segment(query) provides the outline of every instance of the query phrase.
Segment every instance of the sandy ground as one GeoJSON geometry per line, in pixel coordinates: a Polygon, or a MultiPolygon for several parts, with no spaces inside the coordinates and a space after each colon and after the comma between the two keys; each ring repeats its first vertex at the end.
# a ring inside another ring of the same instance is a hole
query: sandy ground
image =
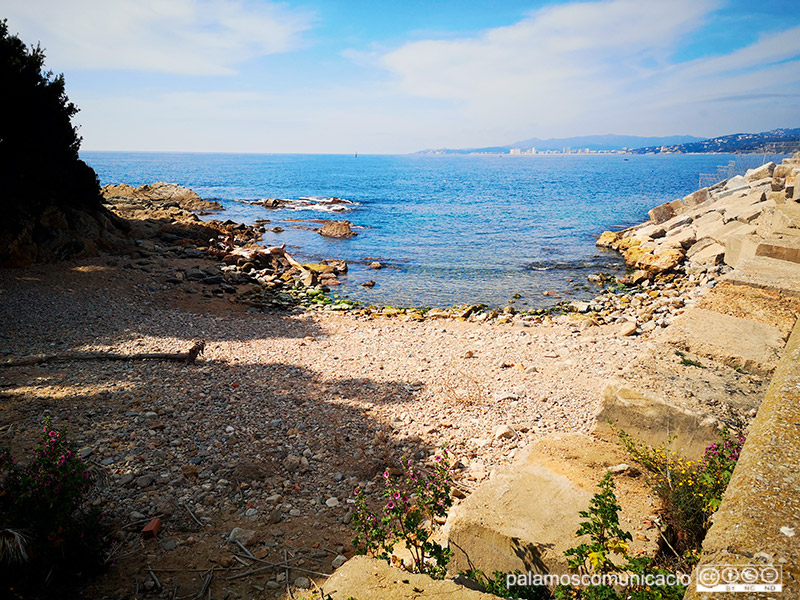
{"type": "Polygon", "coordinates": [[[339,553],[351,554],[350,499],[354,486],[367,484],[381,469],[405,456],[423,462],[443,446],[458,456],[456,476],[467,492],[531,441],[553,432],[588,432],[605,382],[641,352],[638,338],[599,338],[581,333],[577,325],[557,324],[528,327],[478,324],[447,320],[419,322],[390,319],[359,320],[349,315],[304,312],[268,314],[197,293],[176,292],[147,272],[121,268],[114,258],[0,271],[0,350],[6,360],[75,351],[123,353],[184,351],[198,338],[207,342],[203,359],[192,365],[154,361],[68,361],[2,369],[0,395],[0,441],[21,453],[34,442],[40,423],[49,414],[104,473],[108,482],[97,496],[119,531],[115,567],[85,590],[88,597],[134,597],[145,592],[148,564],[161,570],[162,596],[170,597],[177,584],[179,597],[201,586],[203,573],[214,566],[213,597],[272,597],[285,591],[277,580],[283,567],[236,579],[225,579],[246,570],[225,538],[235,525],[254,530],[250,551],[263,560],[281,560],[285,551],[295,558],[290,579],[308,572],[331,573],[330,561],[339,553]],[[165,526],[157,540],[141,540],[138,521],[161,514],[165,526]],[[494,439],[499,425],[512,426],[514,437],[494,439]]]}

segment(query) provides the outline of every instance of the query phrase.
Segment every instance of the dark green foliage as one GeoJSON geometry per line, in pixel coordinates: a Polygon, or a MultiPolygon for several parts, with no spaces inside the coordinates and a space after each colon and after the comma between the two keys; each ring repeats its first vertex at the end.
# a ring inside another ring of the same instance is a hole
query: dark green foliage
{"type": "MultiPolygon", "coordinates": [[[[551,596],[549,589],[545,586],[507,586],[507,575],[500,571],[495,571],[492,577],[487,576],[482,570],[474,569],[460,574],[479,584],[485,592],[492,594],[501,598],[508,598],[524,600],[549,600],[551,596]]],[[[515,571],[515,575],[520,574],[520,571],[515,571]]]]}
{"type": "Polygon", "coordinates": [[[44,51],[38,46],[29,48],[16,36],[9,33],[7,24],[4,19],[0,24],[0,79],[3,91],[0,95],[0,169],[3,185],[2,203],[4,212],[12,217],[34,216],[48,206],[97,207],[102,202],[96,173],[78,157],[81,138],[70,120],[79,110],[66,96],[64,77],[44,70],[44,51]]]}

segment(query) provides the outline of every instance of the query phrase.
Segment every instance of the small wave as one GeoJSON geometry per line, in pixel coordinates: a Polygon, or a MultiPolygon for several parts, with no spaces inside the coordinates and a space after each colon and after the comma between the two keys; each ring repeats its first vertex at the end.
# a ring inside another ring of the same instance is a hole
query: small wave
{"type": "MultiPolygon", "coordinates": [[[[336,197],[303,196],[296,199],[279,199],[280,204],[274,208],[281,208],[289,210],[308,211],[314,211],[330,213],[348,212],[360,204],[359,203],[336,197]]],[[[271,199],[263,199],[252,204],[263,204],[271,199]]]]}

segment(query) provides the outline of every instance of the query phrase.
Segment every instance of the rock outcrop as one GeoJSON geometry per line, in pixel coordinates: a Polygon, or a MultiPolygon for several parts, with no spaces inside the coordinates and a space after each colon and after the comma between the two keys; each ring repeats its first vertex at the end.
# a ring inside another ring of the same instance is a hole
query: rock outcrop
{"type": "Polygon", "coordinates": [[[157,204],[172,203],[179,208],[195,212],[203,212],[224,210],[222,205],[213,201],[204,200],[193,190],[175,183],[157,182],[150,185],[143,185],[137,188],[126,184],[114,184],[103,186],[101,193],[106,200],[116,199],[146,200],[157,204]]]}
{"type": "Polygon", "coordinates": [[[348,221],[337,221],[331,220],[325,222],[318,232],[321,236],[336,238],[342,238],[344,239],[353,237],[358,234],[351,229],[352,223],[348,221]]]}

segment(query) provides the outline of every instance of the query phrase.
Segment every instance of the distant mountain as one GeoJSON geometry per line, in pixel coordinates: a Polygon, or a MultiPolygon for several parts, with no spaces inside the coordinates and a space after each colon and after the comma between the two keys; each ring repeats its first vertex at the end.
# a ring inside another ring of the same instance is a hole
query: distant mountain
{"type": "Polygon", "coordinates": [[[639,154],[650,153],[749,153],[790,154],[800,150],[800,128],[793,129],[779,129],[758,133],[740,133],[687,143],[673,144],[653,144],[630,151],[639,154]]]}
{"type": "Polygon", "coordinates": [[[566,138],[555,138],[545,139],[533,138],[501,146],[459,149],[429,149],[418,152],[418,154],[441,154],[508,153],[513,149],[528,151],[535,148],[537,152],[544,151],[562,151],[566,148],[573,150],[608,151],[638,148],[649,146],[674,145],[700,141],[702,138],[687,135],[658,137],[646,137],[609,134],[605,135],[582,136],[566,138]]]}

